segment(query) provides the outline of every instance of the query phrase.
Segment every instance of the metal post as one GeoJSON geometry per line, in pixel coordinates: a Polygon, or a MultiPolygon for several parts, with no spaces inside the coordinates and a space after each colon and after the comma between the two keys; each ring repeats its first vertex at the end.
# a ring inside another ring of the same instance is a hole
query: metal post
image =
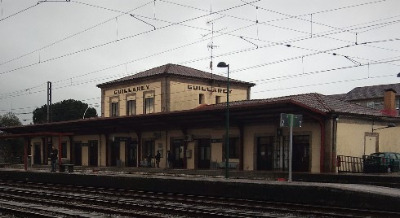
{"type": "Polygon", "coordinates": [[[52,103],[52,85],[50,81],[48,81],[47,84],[47,123],[50,123],[50,107],[52,103]]]}
{"type": "Polygon", "coordinates": [[[226,152],[225,167],[225,178],[229,178],[229,102],[230,84],[229,69],[229,65],[227,65],[227,71],[228,69],[227,78],[227,94],[226,113],[226,149],[225,154],[226,152]]]}
{"type": "Polygon", "coordinates": [[[289,114],[289,126],[290,130],[289,143],[289,173],[288,182],[292,182],[292,163],[293,143],[293,114],[289,114]]]}

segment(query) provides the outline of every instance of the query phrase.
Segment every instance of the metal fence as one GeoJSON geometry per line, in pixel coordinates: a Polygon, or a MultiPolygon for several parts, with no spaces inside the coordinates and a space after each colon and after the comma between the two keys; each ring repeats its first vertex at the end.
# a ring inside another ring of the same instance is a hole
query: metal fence
{"type": "Polygon", "coordinates": [[[363,158],[357,157],[347,156],[341,155],[339,155],[337,156],[338,172],[363,173],[363,158]]]}

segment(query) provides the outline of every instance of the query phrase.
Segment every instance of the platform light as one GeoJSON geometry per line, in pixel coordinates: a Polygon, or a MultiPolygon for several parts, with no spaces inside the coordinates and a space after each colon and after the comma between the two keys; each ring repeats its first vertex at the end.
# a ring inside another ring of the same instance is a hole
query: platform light
{"type": "Polygon", "coordinates": [[[217,65],[217,67],[222,68],[227,68],[227,90],[226,109],[226,129],[225,148],[225,178],[229,178],[229,101],[230,85],[229,68],[229,64],[227,64],[224,62],[219,62],[217,65]]]}

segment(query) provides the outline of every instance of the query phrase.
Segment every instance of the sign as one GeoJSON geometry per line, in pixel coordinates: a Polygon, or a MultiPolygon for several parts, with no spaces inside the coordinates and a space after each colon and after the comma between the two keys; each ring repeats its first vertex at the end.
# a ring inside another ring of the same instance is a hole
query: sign
{"type": "Polygon", "coordinates": [[[121,94],[131,93],[135,92],[148,90],[150,89],[150,85],[140,85],[142,86],[137,86],[133,87],[123,88],[114,90],[114,94],[116,95],[121,94]]]}
{"type": "Polygon", "coordinates": [[[293,127],[301,127],[302,123],[302,115],[298,115],[281,113],[280,116],[280,127],[289,127],[289,152],[289,171],[288,182],[292,182],[292,167],[293,139],[293,127]]]}
{"type": "MultiPolygon", "coordinates": [[[[193,85],[187,85],[187,89],[190,90],[206,91],[208,92],[225,93],[229,92],[228,91],[228,89],[222,88],[211,87],[207,86],[193,85]]],[[[231,88],[229,91],[230,95],[232,92],[231,88]]]]}
{"type": "Polygon", "coordinates": [[[292,126],[293,127],[301,127],[302,125],[302,115],[289,114],[281,113],[280,116],[280,127],[288,127],[292,126]]]}

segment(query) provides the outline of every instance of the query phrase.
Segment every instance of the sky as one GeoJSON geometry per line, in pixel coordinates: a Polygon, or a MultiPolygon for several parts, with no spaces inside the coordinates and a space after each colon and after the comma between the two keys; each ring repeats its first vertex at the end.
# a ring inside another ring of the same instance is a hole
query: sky
{"type": "Polygon", "coordinates": [[[227,68],[216,68],[217,63],[223,61],[230,65],[230,78],[255,83],[251,91],[251,99],[267,98],[305,93],[337,94],[346,93],[355,87],[384,84],[398,83],[397,75],[400,71],[400,0],[278,0],[78,0],[52,0],[44,1],[22,0],[0,0],[0,115],[10,112],[15,113],[24,124],[32,123],[32,110],[47,103],[47,81],[52,83],[52,103],[68,99],[80,100],[96,108],[100,115],[100,90],[96,85],[169,63],[178,64],[227,77],[227,68]]]}

